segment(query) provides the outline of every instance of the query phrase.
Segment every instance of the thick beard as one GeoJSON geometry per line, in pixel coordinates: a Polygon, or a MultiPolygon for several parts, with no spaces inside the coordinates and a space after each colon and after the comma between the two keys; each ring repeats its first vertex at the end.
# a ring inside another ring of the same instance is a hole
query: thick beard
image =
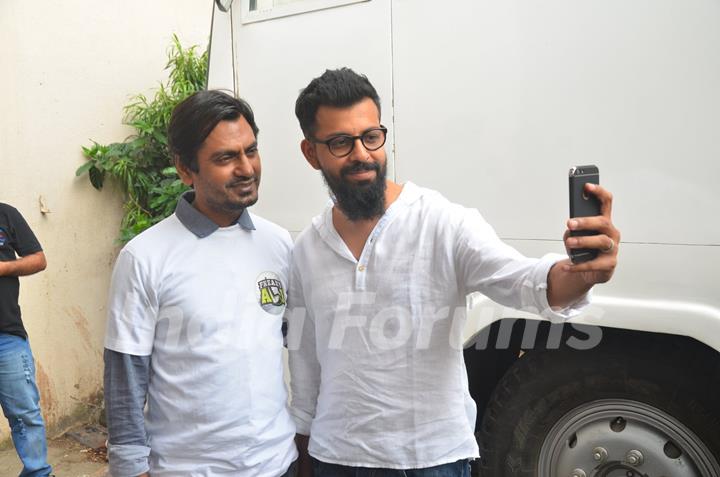
{"type": "Polygon", "coordinates": [[[374,162],[355,162],[340,170],[340,178],[330,177],[323,169],[322,174],[327,186],[335,197],[337,205],[350,221],[369,220],[382,216],[385,212],[386,164],[381,165],[374,162]],[[346,179],[347,174],[359,171],[376,171],[376,176],[373,181],[361,183],[351,182],[346,179]]]}

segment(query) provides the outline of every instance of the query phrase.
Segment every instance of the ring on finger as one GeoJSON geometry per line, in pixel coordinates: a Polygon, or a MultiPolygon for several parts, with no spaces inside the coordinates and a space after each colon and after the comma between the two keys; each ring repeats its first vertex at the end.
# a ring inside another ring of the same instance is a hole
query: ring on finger
{"type": "Polygon", "coordinates": [[[610,239],[610,246],[605,249],[603,249],[599,250],[603,253],[610,253],[615,247],[615,242],[611,237],[610,239]]]}

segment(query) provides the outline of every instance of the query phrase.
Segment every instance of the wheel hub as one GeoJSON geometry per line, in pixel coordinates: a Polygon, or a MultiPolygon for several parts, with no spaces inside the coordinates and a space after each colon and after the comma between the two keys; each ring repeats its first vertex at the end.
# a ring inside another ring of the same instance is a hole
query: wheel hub
{"type": "Polygon", "coordinates": [[[637,469],[619,462],[609,462],[609,463],[602,465],[596,469],[592,475],[594,477],[612,477],[616,476],[635,477],[652,477],[645,474],[638,472],[637,469]]]}
{"type": "Polygon", "coordinates": [[[538,463],[539,477],[699,477],[711,475],[720,475],[720,465],[704,443],[689,429],[674,417],[655,407],[636,401],[620,399],[594,401],[575,408],[563,416],[548,433],[541,448],[538,463]]]}

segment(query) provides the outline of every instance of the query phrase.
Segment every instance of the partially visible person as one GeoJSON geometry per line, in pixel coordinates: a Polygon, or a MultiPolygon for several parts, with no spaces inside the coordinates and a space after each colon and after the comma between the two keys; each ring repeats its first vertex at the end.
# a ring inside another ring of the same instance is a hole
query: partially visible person
{"type": "MultiPolygon", "coordinates": [[[[573,316],[588,302],[587,291],[611,278],[615,269],[620,235],[611,220],[612,195],[600,186],[590,186],[585,190],[599,199],[603,215],[569,220],[570,230],[598,230],[596,237],[565,237],[566,248],[599,248],[599,258],[576,266],[566,257],[550,254],[538,259],[525,257],[502,241],[477,210],[451,203],[438,192],[408,182],[400,184],[386,178],[387,158],[384,148],[387,130],[381,123],[380,97],[368,79],[347,68],[327,71],[310,82],[297,99],[296,112],[304,137],[300,147],[309,165],[321,173],[334,201],[297,237],[292,259],[288,319],[293,417],[296,421],[303,476],[328,477],[470,477],[469,461],[480,455],[474,433],[476,408],[469,391],[461,344],[467,294],[479,292],[500,304],[560,320],[573,316]]],[[[445,151],[435,150],[437,168],[448,167],[445,151]]],[[[428,133],[435,134],[432,115],[428,115],[428,133]]]]}
{"type": "Polygon", "coordinates": [[[130,241],[122,250],[115,265],[110,292],[109,315],[105,344],[105,395],[109,436],[108,455],[112,477],[134,477],[141,474],[156,477],[200,476],[267,477],[291,476],[297,453],[294,442],[295,428],[287,408],[287,394],[283,377],[281,325],[286,299],[291,242],[289,232],[247,210],[258,200],[261,167],[254,113],[246,102],[218,91],[201,91],[176,106],[169,125],[170,146],[180,178],[194,189],[179,199],[175,213],[130,241]]]}
{"type": "Polygon", "coordinates": [[[34,360],[30,347],[27,333],[24,327],[19,304],[19,277],[35,274],[46,269],[46,259],[40,243],[19,211],[10,205],[0,203],[0,403],[10,426],[12,439],[17,453],[23,465],[20,477],[42,477],[51,475],[52,469],[47,460],[47,447],[45,426],[41,412],[39,393],[36,384],[34,360]]]}

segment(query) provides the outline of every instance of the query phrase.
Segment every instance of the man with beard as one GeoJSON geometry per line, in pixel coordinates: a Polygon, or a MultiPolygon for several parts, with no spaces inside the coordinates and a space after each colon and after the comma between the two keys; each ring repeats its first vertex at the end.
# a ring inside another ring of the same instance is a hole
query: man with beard
{"type": "Polygon", "coordinates": [[[602,205],[602,216],[568,221],[571,230],[599,230],[597,237],[565,238],[566,247],[599,248],[602,252],[596,260],[573,266],[566,257],[548,255],[540,259],[527,258],[501,241],[477,211],[451,203],[438,193],[408,182],[402,185],[386,179],[385,129],[380,122],[380,99],[368,79],[346,68],[328,71],[314,80],[299,94],[295,110],[305,137],[300,145],[307,162],[322,174],[335,202],[297,238],[292,259],[288,316],[292,398],[291,411],[297,425],[302,474],[318,477],[411,476],[416,477],[469,476],[469,460],[479,456],[474,433],[475,407],[468,390],[461,343],[467,293],[480,292],[503,305],[539,313],[546,317],[563,319],[573,315],[588,302],[586,294],[594,284],[609,280],[616,266],[619,231],[611,224],[611,195],[599,186],[588,187],[587,192],[597,195],[602,205]]]}
{"type": "Polygon", "coordinates": [[[108,456],[113,477],[154,476],[217,476],[266,477],[291,476],[290,468],[297,455],[294,442],[295,428],[287,409],[282,356],[282,325],[291,243],[288,231],[247,211],[257,200],[261,169],[254,115],[248,104],[219,91],[201,91],[176,106],[169,125],[170,149],[182,181],[194,189],[180,197],[174,214],[134,238],[121,251],[113,271],[105,349],[105,394],[109,435],[108,456]]]}

